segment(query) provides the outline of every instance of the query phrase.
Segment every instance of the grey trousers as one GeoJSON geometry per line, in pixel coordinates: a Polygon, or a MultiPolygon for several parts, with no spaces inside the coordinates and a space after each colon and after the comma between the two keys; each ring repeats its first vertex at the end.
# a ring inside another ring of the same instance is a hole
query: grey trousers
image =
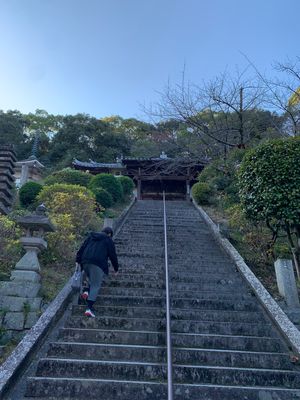
{"type": "Polygon", "coordinates": [[[83,264],[82,266],[89,279],[89,293],[88,300],[92,301],[96,301],[96,299],[101,287],[105,273],[103,271],[99,266],[92,264],[83,264]]]}

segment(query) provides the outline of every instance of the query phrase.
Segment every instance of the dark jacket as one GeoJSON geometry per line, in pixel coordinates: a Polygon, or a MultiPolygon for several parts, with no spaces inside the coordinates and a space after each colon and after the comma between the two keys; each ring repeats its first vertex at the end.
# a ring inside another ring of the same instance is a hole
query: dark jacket
{"type": "Polygon", "coordinates": [[[92,232],[89,236],[84,242],[78,251],[76,257],[76,261],[80,264],[94,264],[98,266],[103,270],[105,274],[108,274],[108,258],[109,258],[115,271],[118,271],[119,266],[114,244],[111,238],[107,234],[103,233],[92,232]]]}

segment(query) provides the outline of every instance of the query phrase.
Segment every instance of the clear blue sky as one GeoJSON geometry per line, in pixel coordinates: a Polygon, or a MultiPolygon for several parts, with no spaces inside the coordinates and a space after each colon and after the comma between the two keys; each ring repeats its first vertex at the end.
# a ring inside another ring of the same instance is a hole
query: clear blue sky
{"type": "Polygon", "coordinates": [[[187,78],[195,83],[215,77],[226,69],[243,68],[247,63],[241,52],[247,55],[262,72],[271,73],[272,64],[276,61],[285,61],[287,57],[294,58],[299,54],[299,26],[300,0],[0,0],[0,110],[17,109],[25,113],[41,108],[55,114],[72,114],[84,112],[97,117],[103,117],[118,114],[125,118],[130,117],[144,118],[139,104],[153,102],[157,97],[156,91],[161,90],[168,80],[175,82],[180,80],[182,70],[185,64],[187,78]]]}

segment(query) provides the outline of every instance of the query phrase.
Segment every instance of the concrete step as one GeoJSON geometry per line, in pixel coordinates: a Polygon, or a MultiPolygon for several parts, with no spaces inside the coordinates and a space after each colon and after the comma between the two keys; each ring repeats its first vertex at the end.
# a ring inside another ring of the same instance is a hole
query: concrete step
{"type": "MultiPolygon", "coordinates": [[[[105,296],[114,295],[112,296],[145,297],[165,297],[165,290],[156,288],[147,288],[125,287],[119,287],[109,286],[107,287],[102,287],[100,293],[100,298],[103,294],[105,296]]],[[[228,284],[217,283],[213,284],[199,284],[198,289],[193,291],[187,290],[180,290],[178,287],[173,289],[172,285],[170,291],[170,296],[174,299],[178,298],[191,299],[197,299],[198,293],[205,291],[212,291],[220,288],[220,291],[225,290],[226,292],[230,288],[233,290],[237,290],[238,284],[228,284]]],[[[221,301],[225,303],[225,299],[221,301]]]]}
{"type": "MultiPolygon", "coordinates": [[[[171,299],[171,308],[185,308],[219,310],[246,311],[260,311],[260,307],[254,299],[250,298],[247,300],[237,302],[228,300],[211,300],[201,299],[200,295],[198,299],[196,294],[192,294],[195,298],[175,298],[171,299]]],[[[97,299],[96,305],[104,306],[106,305],[123,306],[162,307],[165,303],[165,296],[158,297],[135,296],[107,295],[100,295],[97,299]]]]}
{"type": "MultiPolygon", "coordinates": [[[[115,379],[99,379],[45,378],[35,377],[29,379],[27,391],[27,395],[35,397],[26,397],[27,400],[38,400],[49,398],[49,393],[56,398],[62,400],[70,400],[70,393],[72,393],[72,399],[104,399],[111,400],[119,398],[125,400],[160,400],[167,399],[167,383],[119,380],[115,379]]],[[[198,384],[193,385],[185,384],[175,384],[173,389],[174,395],[174,400],[262,400],[293,400],[300,399],[300,394],[298,390],[280,388],[268,387],[235,386],[229,385],[224,386],[220,385],[198,384]]]]}
{"type": "MultiPolygon", "coordinates": [[[[44,358],[39,361],[36,375],[39,376],[66,378],[83,378],[96,379],[100,377],[103,379],[117,379],[155,381],[166,381],[167,377],[167,368],[165,364],[157,363],[137,362],[133,363],[117,361],[68,359],[58,359],[44,358]]],[[[271,386],[288,388],[293,389],[300,388],[300,372],[271,369],[257,369],[203,366],[187,365],[181,365],[175,364],[173,368],[174,383],[182,383],[227,385],[264,386],[270,387],[271,386]]]]}
{"type": "MultiPolygon", "coordinates": [[[[266,337],[244,336],[214,335],[212,334],[172,333],[172,345],[176,347],[187,347],[235,350],[242,350],[256,352],[287,352],[288,350],[279,339],[266,337]]],[[[62,328],[59,334],[59,340],[73,342],[103,343],[136,345],[140,344],[157,345],[165,345],[165,332],[113,330],[112,331],[96,329],[62,328]]]]}
{"type": "MultiPolygon", "coordinates": [[[[243,322],[252,322],[256,323],[260,321],[262,322],[266,322],[265,316],[261,313],[254,312],[214,310],[178,309],[173,308],[171,311],[171,318],[174,320],[188,320],[228,322],[232,322],[236,321],[243,322]]],[[[165,307],[147,307],[149,308],[140,307],[104,306],[97,306],[97,313],[99,316],[112,317],[130,317],[141,318],[147,315],[148,318],[166,318],[165,307]]],[[[72,311],[72,315],[83,315],[86,308],[83,304],[82,306],[73,306],[72,311]]]]}
{"type": "MultiPolygon", "coordinates": [[[[82,343],[55,342],[50,344],[47,354],[47,358],[61,358],[87,360],[118,360],[136,362],[148,362],[153,363],[166,362],[167,358],[167,351],[165,346],[133,345],[82,343]]],[[[172,358],[174,364],[178,364],[233,367],[244,368],[262,368],[288,370],[294,368],[289,359],[288,354],[264,352],[250,352],[227,350],[184,348],[177,347],[173,349],[172,358]]]]}
{"type": "MultiPolygon", "coordinates": [[[[228,322],[202,321],[178,320],[171,322],[171,328],[173,333],[184,333],[228,335],[251,336],[276,337],[276,333],[271,329],[271,325],[266,323],[262,323],[228,322]]],[[[137,331],[138,330],[147,330],[159,332],[165,332],[166,327],[165,323],[165,319],[152,318],[118,318],[102,316],[96,316],[96,318],[92,318],[77,316],[73,316],[67,321],[65,326],[71,328],[105,329],[120,329],[137,331]]]]}

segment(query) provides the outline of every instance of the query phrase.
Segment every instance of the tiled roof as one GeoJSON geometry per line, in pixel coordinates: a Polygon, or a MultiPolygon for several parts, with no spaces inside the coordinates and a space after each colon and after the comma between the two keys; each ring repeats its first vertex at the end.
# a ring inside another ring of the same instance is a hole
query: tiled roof
{"type": "Polygon", "coordinates": [[[88,168],[113,168],[124,169],[124,166],[120,163],[101,163],[90,160],[89,162],[83,162],[76,159],[74,159],[73,164],[74,165],[75,165],[88,168]]]}

